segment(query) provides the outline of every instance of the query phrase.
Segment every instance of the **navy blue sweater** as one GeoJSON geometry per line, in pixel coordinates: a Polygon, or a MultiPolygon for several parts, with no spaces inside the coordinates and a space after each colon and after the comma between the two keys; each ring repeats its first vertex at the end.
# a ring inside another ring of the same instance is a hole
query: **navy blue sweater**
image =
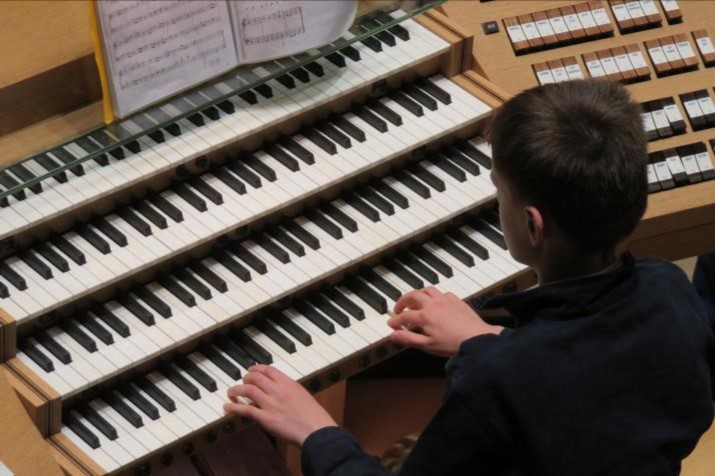
{"type": "MultiPolygon", "coordinates": [[[[515,318],[516,326],[497,335],[479,336],[465,341],[447,365],[448,386],[441,406],[425,428],[399,475],[670,475],[679,473],[681,460],[690,453],[713,419],[713,370],[715,366],[715,341],[696,294],[682,271],[672,264],[654,258],[635,260],[625,253],[617,266],[595,275],[550,284],[522,292],[500,295],[475,306],[484,309],[504,308],[515,318]]],[[[342,428],[330,427],[309,435],[302,449],[304,475],[388,475],[376,459],[363,452],[351,435],[342,428]]]]}

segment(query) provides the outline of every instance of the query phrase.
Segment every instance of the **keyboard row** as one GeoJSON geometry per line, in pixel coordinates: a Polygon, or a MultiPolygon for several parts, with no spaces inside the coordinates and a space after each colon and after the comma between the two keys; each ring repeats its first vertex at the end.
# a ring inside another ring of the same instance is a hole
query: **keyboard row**
{"type": "MultiPolygon", "coordinates": [[[[379,100],[372,100],[351,113],[340,116],[268,145],[265,149],[228,160],[226,164],[121,207],[112,212],[38,244],[0,262],[0,305],[19,323],[25,322],[218,237],[255,219],[277,211],[369,169],[463,128],[488,112],[488,107],[447,79],[434,77],[429,80],[436,92],[436,98],[421,88],[418,93],[408,87],[379,100]]],[[[464,167],[490,167],[489,148],[484,142],[460,142],[448,154],[464,167]]]]}
{"type": "MultiPolygon", "coordinates": [[[[449,44],[412,20],[407,20],[400,26],[407,34],[395,35],[387,31],[354,44],[245,93],[240,94],[173,123],[170,118],[191,110],[209,99],[230,93],[247,84],[268,76],[280,68],[299,61],[301,57],[283,59],[270,64],[266,63],[250,71],[237,71],[234,76],[205,87],[200,91],[185,95],[165,105],[123,121],[110,129],[98,129],[73,141],[38,155],[0,172],[0,192],[53,171],[112,144],[119,138],[139,134],[151,126],[169,123],[161,129],[111,149],[107,153],[73,167],[35,185],[10,196],[0,204],[0,240],[94,201],[114,191],[135,184],[250,135],[411,67],[445,52],[449,44]]],[[[398,17],[405,13],[397,11],[391,15],[398,17]]],[[[348,33],[343,42],[355,36],[348,33]]]]}
{"type": "MultiPolygon", "coordinates": [[[[223,337],[203,345],[194,352],[179,356],[153,371],[105,391],[101,396],[82,403],[65,413],[61,433],[107,471],[115,470],[168,446],[181,438],[220,422],[225,416],[222,409],[228,387],[239,384],[248,367],[256,362],[275,366],[292,377],[307,383],[315,375],[348,360],[357,358],[386,339],[392,330],[386,325],[387,313],[402,293],[431,284],[465,298],[525,269],[510,258],[507,251],[498,246],[491,248],[488,259],[466,246],[463,237],[476,238],[481,234],[469,226],[452,229],[435,242],[429,242],[397,255],[385,263],[367,270],[339,285],[328,287],[286,309],[262,313],[246,326],[233,328],[223,337]]],[[[498,233],[498,218],[489,213],[475,221],[486,224],[493,232],[498,233]]]]}
{"type": "MultiPolygon", "coordinates": [[[[247,239],[221,240],[219,249],[204,259],[194,261],[150,283],[125,292],[109,302],[92,307],[82,315],[40,332],[26,342],[18,353],[20,360],[31,360],[46,381],[62,396],[69,396],[155,356],[220,327],[226,323],[330,276],[471,209],[476,205],[494,197],[494,189],[487,172],[474,162],[470,173],[444,156],[410,165],[392,176],[378,179],[293,218],[267,228],[247,239]],[[93,353],[99,345],[96,339],[86,339],[98,328],[106,347],[105,359],[93,353]],[[39,356],[41,347],[52,354],[39,356]]],[[[504,250],[507,246],[497,232],[482,224],[478,241],[482,255],[487,258],[489,248],[497,246],[504,250]]]]}

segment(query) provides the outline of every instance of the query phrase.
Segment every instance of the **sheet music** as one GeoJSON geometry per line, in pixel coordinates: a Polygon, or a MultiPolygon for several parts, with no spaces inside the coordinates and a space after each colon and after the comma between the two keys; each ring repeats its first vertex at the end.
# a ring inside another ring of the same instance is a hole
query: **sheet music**
{"type": "Polygon", "coordinates": [[[357,0],[249,0],[240,1],[232,0],[231,7],[236,33],[239,63],[249,63],[266,60],[293,54],[328,43],[337,39],[352,25],[357,9],[357,0]]]}
{"type": "Polygon", "coordinates": [[[159,0],[155,1],[127,0],[105,0],[97,2],[97,15],[101,25],[108,75],[113,87],[113,107],[116,115],[121,117],[171,95],[188,88],[235,67],[238,62],[227,1],[223,0],[159,0]]]}

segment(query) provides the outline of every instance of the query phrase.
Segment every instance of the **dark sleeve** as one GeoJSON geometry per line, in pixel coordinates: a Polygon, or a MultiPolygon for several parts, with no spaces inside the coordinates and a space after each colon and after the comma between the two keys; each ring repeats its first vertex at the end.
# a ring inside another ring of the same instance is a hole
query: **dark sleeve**
{"type": "Polygon", "coordinates": [[[369,455],[362,450],[355,439],[346,429],[339,427],[328,427],[316,431],[307,437],[303,445],[301,453],[301,463],[304,476],[375,476],[390,475],[389,471],[383,467],[377,459],[369,455]]]}

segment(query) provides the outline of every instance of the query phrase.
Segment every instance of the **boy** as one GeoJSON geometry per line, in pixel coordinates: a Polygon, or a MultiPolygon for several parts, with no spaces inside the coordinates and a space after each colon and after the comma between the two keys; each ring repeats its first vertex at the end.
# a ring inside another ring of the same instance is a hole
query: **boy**
{"type": "MultiPolygon", "coordinates": [[[[682,272],[675,265],[656,259],[635,260],[628,252],[616,259],[615,246],[632,232],[647,206],[646,145],[638,108],[620,84],[602,81],[573,81],[531,89],[513,98],[495,113],[490,130],[494,166],[491,177],[496,186],[503,232],[513,258],[535,269],[540,286],[527,291],[497,296],[475,306],[479,309],[504,308],[514,317],[515,328],[505,329],[487,324],[465,302],[431,287],[406,294],[396,303],[395,316],[388,323],[394,330],[392,341],[451,357],[447,367],[449,380],[442,405],[422,433],[399,473],[405,475],[597,475],[666,475],[679,473],[681,459],[688,455],[713,418],[712,390],[713,338],[694,290],[682,272]]],[[[350,434],[339,427],[302,387],[272,367],[256,366],[244,377],[244,384],[229,389],[229,398],[249,397],[256,406],[227,403],[224,409],[253,419],[274,434],[301,445],[305,475],[369,475],[388,474],[378,461],[363,453],[350,434]]]]}

